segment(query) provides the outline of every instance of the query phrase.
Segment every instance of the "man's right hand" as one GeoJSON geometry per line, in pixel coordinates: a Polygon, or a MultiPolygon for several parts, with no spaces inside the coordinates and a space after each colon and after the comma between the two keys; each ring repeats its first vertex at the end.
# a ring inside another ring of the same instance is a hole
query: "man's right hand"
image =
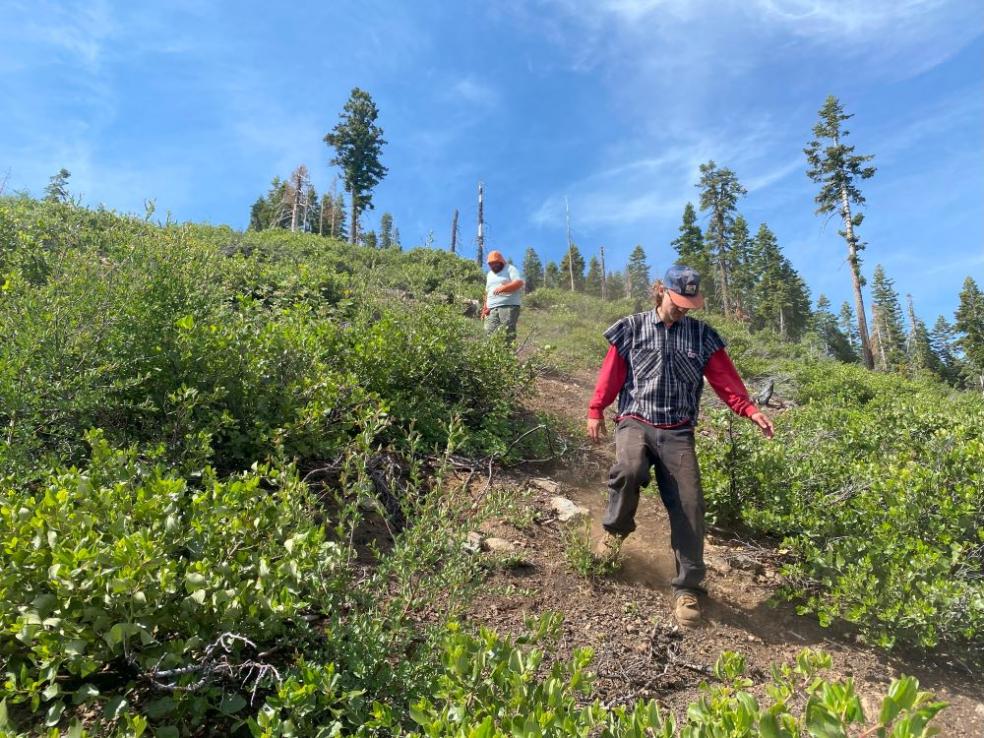
{"type": "Polygon", "coordinates": [[[483,307],[480,312],[481,319],[485,319],[490,313],[490,309],[487,307],[483,307]]]}
{"type": "Polygon", "coordinates": [[[606,436],[607,432],[604,419],[596,418],[587,418],[587,435],[595,442],[599,442],[602,436],[606,436]]]}

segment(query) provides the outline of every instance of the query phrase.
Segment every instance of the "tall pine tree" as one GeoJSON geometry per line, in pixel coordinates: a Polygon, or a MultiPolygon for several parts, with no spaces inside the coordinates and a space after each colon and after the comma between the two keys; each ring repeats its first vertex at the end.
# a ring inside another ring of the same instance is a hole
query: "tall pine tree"
{"type": "Polygon", "coordinates": [[[641,245],[636,245],[629,257],[625,272],[626,288],[629,297],[639,300],[644,300],[648,298],[651,288],[650,272],[644,249],[641,245]]]}
{"type": "Polygon", "coordinates": [[[544,284],[544,269],[541,261],[538,255],[534,249],[531,247],[526,250],[523,262],[522,269],[525,281],[525,291],[528,293],[536,290],[544,284]]]}
{"type": "Polygon", "coordinates": [[[984,295],[974,280],[969,275],[965,280],[959,296],[959,304],[955,316],[956,320],[954,326],[958,336],[957,345],[963,353],[968,377],[970,385],[978,387],[984,393],[984,295]]]}
{"type": "Polygon", "coordinates": [[[366,209],[372,209],[372,189],[386,176],[387,168],[380,163],[380,155],[385,142],[382,129],[376,125],[379,110],[368,93],[356,87],[352,91],[337,124],[332,131],[324,136],[324,141],[335,150],[335,157],[330,161],[332,165],[341,167],[343,181],[350,196],[351,226],[349,237],[352,244],[358,242],[358,225],[360,216],[366,209]]]}
{"type": "Polygon", "coordinates": [[[588,294],[600,298],[602,291],[602,274],[600,261],[596,256],[592,256],[589,261],[588,270],[585,280],[584,291],[588,294]]]}
{"type": "Polygon", "coordinates": [[[544,277],[544,287],[555,289],[561,287],[561,272],[556,262],[550,261],[545,268],[544,277]]]}
{"type": "Polygon", "coordinates": [[[894,281],[887,277],[881,265],[876,265],[873,275],[871,288],[877,348],[877,353],[874,357],[877,368],[884,370],[899,370],[904,368],[906,362],[905,339],[901,306],[898,294],[894,287],[894,281]]]}
{"type": "Polygon", "coordinates": [[[566,252],[560,264],[560,271],[568,280],[565,285],[569,288],[571,275],[573,279],[574,290],[580,292],[584,291],[585,273],[585,261],[576,244],[572,243],[566,252]]]}
{"type": "Polygon", "coordinates": [[[934,325],[929,337],[931,349],[940,362],[940,373],[944,380],[954,386],[961,386],[963,377],[962,363],[958,355],[958,350],[956,346],[956,331],[943,315],[939,315],[934,325]]]}
{"type": "Polygon", "coordinates": [[[840,213],[844,228],[840,233],[848,245],[848,262],[851,268],[859,339],[861,343],[863,363],[870,369],[874,367],[874,359],[870,345],[862,292],[864,281],[860,271],[859,252],[865,247],[854,232],[863,220],[863,213],[852,213],[851,205],[863,206],[865,201],[857,185],[858,181],[872,177],[877,169],[867,164],[873,156],[854,154],[854,147],[842,143],[849,133],[841,124],[853,116],[845,113],[836,97],[829,95],[819,113],[819,120],[813,129],[814,138],[804,150],[809,165],[807,175],[822,186],[815,198],[818,214],[840,213]]]}
{"type": "Polygon", "coordinates": [[[702,211],[709,211],[709,219],[705,234],[705,240],[710,249],[713,260],[721,306],[724,314],[729,315],[733,313],[734,306],[729,283],[731,278],[732,259],[730,239],[736,211],[738,199],[748,193],[732,170],[727,168],[718,168],[713,160],[700,165],[701,178],[697,186],[700,190],[700,207],[702,211]]]}

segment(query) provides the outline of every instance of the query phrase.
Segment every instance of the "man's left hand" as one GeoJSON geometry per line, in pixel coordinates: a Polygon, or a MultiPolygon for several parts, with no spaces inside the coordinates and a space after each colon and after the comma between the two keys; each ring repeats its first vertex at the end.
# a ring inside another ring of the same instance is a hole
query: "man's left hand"
{"type": "Polygon", "coordinates": [[[759,426],[764,436],[771,439],[774,435],[774,428],[770,419],[763,412],[759,411],[749,416],[750,420],[759,426]]]}
{"type": "Polygon", "coordinates": [[[493,295],[498,295],[496,296],[503,294],[503,288],[501,287],[497,287],[493,289],[493,295]]]}

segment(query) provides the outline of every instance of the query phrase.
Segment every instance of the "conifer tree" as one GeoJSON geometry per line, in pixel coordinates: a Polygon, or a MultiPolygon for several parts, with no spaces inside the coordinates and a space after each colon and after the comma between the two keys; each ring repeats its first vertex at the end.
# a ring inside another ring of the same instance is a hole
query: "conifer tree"
{"type": "Polygon", "coordinates": [[[585,280],[584,291],[588,294],[597,297],[601,297],[602,291],[602,274],[600,262],[596,256],[592,256],[589,261],[588,271],[585,280]]]}
{"type": "Polygon", "coordinates": [[[544,287],[556,289],[560,287],[560,277],[561,273],[558,266],[554,261],[549,261],[545,269],[544,278],[544,287]]]}
{"type": "Polygon", "coordinates": [[[393,235],[393,216],[388,212],[384,212],[380,217],[379,248],[387,249],[395,247],[393,235]]]}
{"type": "Polygon", "coordinates": [[[856,362],[857,357],[848,339],[839,328],[837,319],[831,311],[831,304],[829,300],[824,294],[820,294],[817,299],[815,310],[812,317],[813,330],[818,336],[827,355],[844,362],[856,362]]]}
{"type": "Polygon", "coordinates": [[[523,263],[522,270],[525,281],[525,288],[526,292],[532,292],[544,285],[544,269],[539,257],[534,249],[531,247],[526,250],[523,263]]]}
{"type": "Polygon", "coordinates": [[[911,294],[906,294],[909,322],[909,332],[906,340],[907,368],[911,371],[928,370],[941,376],[941,363],[938,357],[933,353],[928,330],[924,322],[916,316],[911,294]]]}
{"type": "Polygon", "coordinates": [[[625,272],[626,288],[629,297],[644,300],[649,296],[651,288],[650,272],[644,249],[641,245],[636,245],[629,257],[625,272]]]}
{"type": "Polygon", "coordinates": [[[975,386],[984,392],[984,295],[974,280],[969,275],[965,280],[959,296],[959,304],[956,312],[954,328],[958,336],[956,343],[963,353],[967,373],[971,386],[975,386]]]}
{"type": "Polygon", "coordinates": [[[962,365],[957,353],[955,330],[943,315],[939,315],[929,336],[930,345],[933,353],[940,362],[940,374],[945,381],[955,386],[960,386],[962,378],[962,365]]]}
{"type": "Polygon", "coordinates": [[[624,299],[627,295],[626,290],[627,290],[625,278],[621,271],[608,272],[606,281],[607,285],[607,299],[610,301],[624,299]]]}
{"type": "Polygon", "coordinates": [[[49,178],[49,182],[44,191],[44,200],[50,202],[67,202],[69,198],[68,185],[68,181],[71,175],[70,171],[65,168],[61,168],[58,173],[49,178]]]}
{"type": "Polygon", "coordinates": [[[738,199],[747,193],[731,169],[718,167],[713,160],[700,165],[701,178],[697,186],[700,190],[700,209],[709,211],[709,220],[704,236],[714,263],[720,303],[724,314],[729,316],[733,311],[733,304],[729,286],[731,266],[730,234],[734,221],[738,199]]]}
{"type": "Polygon", "coordinates": [[[379,248],[379,243],[377,235],[374,230],[368,230],[360,235],[361,245],[362,245],[368,248],[379,248]]]}
{"type": "Polygon", "coordinates": [[[754,314],[753,295],[755,282],[757,281],[757,267],[752,239],[751,240],[748,224],[744,217],[740,214],[735,217],[730,236],[731,248],[733,295],[732,301],[736,317],[746,321],[754,314]]]}
{"type": "Polygon", "coordinates": [[[875,357],[878,368],[884,370],[897,370],[905,367],[905,334],[899,297],[894,287],[894,281],[887,277],[881,265],[876,265],[873,275],[871,289],[873,306],[876,316],[878,339],[878,356],[875,357]]]}
{"type": "Polygon", "coordinates": [[[752,328],[769,328],[777,332],[783,339],[793,340],[799,337],[808,326],[811,316],[809,291],[804,281],[783,255],[776,238],[764,222],[757,232],[753,247],[755,258],[757,279],[753,288],[753,298],[755,312],[752,328]]]}
{"type": "Polygon", "coordinates": [[[713,263],[702,233],[697,221],[697,215],[693,204],[688,202],[684,209],[678,237],[671,243],[677,253],[677,263],[690,266],[698,271],[702,277],[701,286],[701,292],[705,298],[706,309],[717,311],[721,310],[715,284],[713,263]]]}
{"type": "Polygon", "coordinates": [[[860,358],[860,344],[857,334],[857,324],[852,307],[848,301],[842,303],[839,314],[839,320],[838,327],[848,340],[855,354],[860,358]]]}
{"type": "Polygon", "coordinates": [[[813,128],[814,138],[804,150],[809,165],[807,175],[822,186],[815,198],[818,214],[840,213],[844,228],[840,232],[848,245],[848,262],[851,268],[859,339],[862,347],[862,359],[866,367],[873,368],[874,362],[869,339],[862,292],[864,281],[860,271],[859,252],[865,247],[854,232],[863,220],[863,213],[852,213],[851,205],[863,206],[865,201],[857,185],[857,181],[871,178],[877,169],[866,164],[873,156],[854,154],[854,147],[842,143],[850,132],[840,125],[852,116],[845,113],[836,97],[829,95],[819,113],[820,120],[813,128]]]}
{"type": "Polygon", "coordinates": [[[324,136],[324,141],[335,150],[335,156],[331,161],[331,165],[341,167],[343,180],[350,197],[351,218],[350,241],[355,244],[358,239],[358,225],[360,216],[366,209],[372,209],[372,189],[386,176],[387,168],[380,163],[380,155],[385,142],[382,129],[376,125],[378,109],[368,93],[356,87],[352,91],[340,117],[339,122],[332,131],[324,136]]]}
{"type": "Polygon", "coordinates": [[[566,252],[560,264],[560,272],[569,276],[573,273],[573,278],[574,290],[580,292],[584,291],[585,269],[585,261],[576,244],[572,243],[566,252]]]}

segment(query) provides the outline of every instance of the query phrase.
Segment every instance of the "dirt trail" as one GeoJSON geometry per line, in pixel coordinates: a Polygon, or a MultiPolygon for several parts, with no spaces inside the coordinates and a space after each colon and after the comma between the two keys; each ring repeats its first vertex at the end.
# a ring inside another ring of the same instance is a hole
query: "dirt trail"
{"type": "MultiPolygon", "coordinates": [[[[536,515],[513,514],[486,523],[484,532],[511,540],[525,561],[522,566],[497,570],[491,575],[489,585],[472,610],[472,618],[508,631],[521,631],[525,617],[552,610],[564,614],[564,635],[559,648],[563,657],[579,646],[594,647],[599,697],[608,702],[653,696],[681,715],[687,704],[698,697],[698,686],[723,649],[745,654],[754,680],[766,682],[770,664],[792,661],[804,646],[824,649],[834,657],[833,675],[853,677],[868,715],[877,715],[875,697],[884,693],[891,679],[905,673],[917,676],[922,686],[950,704],[937,720],[943,736],[984,738],[984,679],[955,662],[932,662],[917,655],[888,654],[860,643],[851,629],[845,626],[823,628],[811,617],[797,615],[793,606],[770,599],[781,581],[766,550],[709,535],[706,550],[708,596],[703,603],[707,623],[695,632],[682,632],[674,625],[669,581],[674,569],[666,515],[657,494],[646,494],[640,504],[636,532],[625,541],[622,569],[605,577],[586,577],[575,572],[567,559],[571,548],[571,526],[559,523],[549,509],[550,492],[530,483],[532,475],[515,474],[495,481],[504,488],[514,488],[525,506],[534,506],[536,515]]],[[[560,493],[591,511],[592,539],[600,534],[607,470],[615,455],[610,435],[602,446],[587,451],[576,468],[558,469],[550,477],[560,484],[560,493]]],[[[534,406],[545,409],[569,408],[572,419],[581,419],[592,389],[591,376],[541,378],[534,406]]]]}

